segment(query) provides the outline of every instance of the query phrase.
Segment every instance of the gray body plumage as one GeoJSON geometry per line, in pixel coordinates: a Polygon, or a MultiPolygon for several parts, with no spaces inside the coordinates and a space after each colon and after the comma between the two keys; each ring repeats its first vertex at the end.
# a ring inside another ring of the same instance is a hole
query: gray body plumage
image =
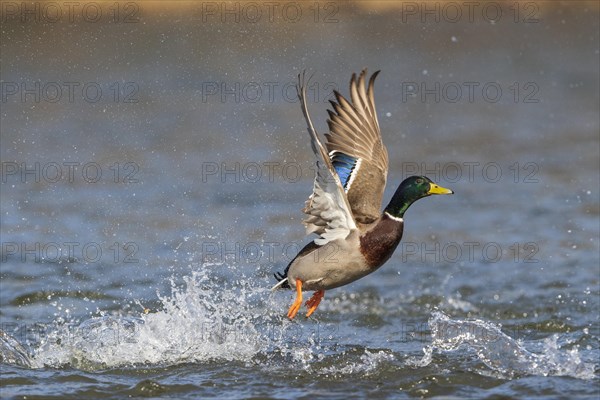
{"type": "Polygon", "coordinates": [[[297,279],[302,280],[305,290],[326,290],[336,288],[353,282],[373,272],[386,262],[394,251],[402,236],[403,226],[403,220],[392,218],[385,214],[370,225],[362,225],[366,228],[361,231],[355,230],[344,240],[334,240],[320,247],[312,243],[307,246],[306,251],[300,253],[289,265],[287,271],[288,284],[293,288],[297,279]],[[370,234],[376,229],[378,238],[374,244],[369,242],[370,234]]]}

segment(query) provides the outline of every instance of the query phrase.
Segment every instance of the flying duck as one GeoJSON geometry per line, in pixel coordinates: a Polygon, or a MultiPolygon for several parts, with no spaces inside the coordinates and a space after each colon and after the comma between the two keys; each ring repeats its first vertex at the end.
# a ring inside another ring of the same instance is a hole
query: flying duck
{"type": "Polygon", "coordinates": [[[350,102],[335,90],[328,121],[329,133],[325,133],[326,143],[322,142],[314,127],[307,108],[306,95],[305,72],[298,75],[297,93],[311,139],[311,147],[317,158],[317,170],[312,193],[306,202],[303,212],[309,216],[303,221],[307,235],[315,233],[319,236],[304,247],[289,264],[283,273],[275,273],[278,283],[271,289],[286,288],[296,288],[296,299],[287,312],[288,318],[294,319],[302,304],[304,291],[316,291],[306,303],[308,317],[316,310],[324,295],[325,291],[351,283],[377,270],[391,257],[402,237],[405,211],[417,200],[431,195],[452,194],[452,190],[441,187],[425,176],[411,176],[401,183],[383,212],[380,211],[388,170],[388,152],[382,140],[375,108],[373,88],[379,70],[371,76],[367,86],[365,82],[367,72],[365,68],[358,77],[353,73],[350,83],[350,102]]]}

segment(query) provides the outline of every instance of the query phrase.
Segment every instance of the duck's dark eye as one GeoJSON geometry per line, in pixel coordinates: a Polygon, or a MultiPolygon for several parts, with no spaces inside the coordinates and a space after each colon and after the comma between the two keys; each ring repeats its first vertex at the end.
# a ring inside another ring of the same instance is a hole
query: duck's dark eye
{"type": "Polygon", "coordinates": [[[416,180],[417,185],[418,184],[422,184],[424,182],[423,179],[420,178],[416,180]]]}

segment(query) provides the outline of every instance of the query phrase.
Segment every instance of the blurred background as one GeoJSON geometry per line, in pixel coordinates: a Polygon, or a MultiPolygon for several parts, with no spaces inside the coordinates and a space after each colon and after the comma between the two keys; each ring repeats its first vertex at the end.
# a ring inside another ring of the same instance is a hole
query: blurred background
{"type": "MultiPolygon", "coordinates": [[[[422,351],[422,344],[407,348],[389,342],[408,321],[424,325],[435,308],[457,318],[481,318],[527,334],[534,344],[550,335],[575,335],[579,349],[598,361],[599,204],[599,5],[593,1],[398,2],[384,1],[318,2],[17,2],[1,2],[1,216],[0,319],[4,330],[17,336],[32,323],[80,322],[101,315],[138,315],[145,307],[153,311],[165,309],[161,297],[195,273],[205,274],[214,293],[231,286],[264,290],[274,283],[272,273],[283,268],[305,242],[301,209],[312,188],[314,159],[294,87],[299,72],[314,74],[309,87],[310,111],[318,131],[325,134],[328,103],[334,89],[347,96],[351,73],[381,70],[374,88],[381,133],[389,151],[390,167],[384,204],[403,179],[418,172],[455,191],[455,196],[421,200],[407,212],[404,241],[386,267],[353,285],[329,292],[316,315],[317,323],[334,324],[339,346],[378,348],[393,354],[422,351]]],[[[283,320],[292,294],[265,294],[254,312],[283,320]]],[[[331,349],[330,365],[345,365],[345,353],[331,349]]],[[[521,396],[527,394],[512,388],[502,394],[521,396]]],[[[581,394],[594,394],[593,388],[584,385],[581,394]]],[[[387,367],[404,364],[387,360],[387,367]]]]}

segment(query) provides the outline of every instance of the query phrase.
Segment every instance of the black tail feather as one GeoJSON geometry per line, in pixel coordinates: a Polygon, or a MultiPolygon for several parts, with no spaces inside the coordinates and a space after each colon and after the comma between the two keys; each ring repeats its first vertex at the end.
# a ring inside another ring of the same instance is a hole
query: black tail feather
{"type": "MultiPolygon", "coordinates": [[[[303,248],[300,251],[289,264],[288,264],[283,273],[278,272],[274,274],[275,278],[280,282],[287,278],[288,273],[291,266],[294,261],[298,258],[310,253],[316,249],[320,247],[313,241],[311,241],[303,248]]],[[[278,287],[290,289],[291,287],[288,281],[287,281],[278,287]]]]}
{"type": "MultiPolygon", "coordinates": [[[[283,273],[276,272],[275,274],[274,272],[274,276],[277,280],[279,282],[283,281],[287,276],[283,273]]],[[[283,288],[291,288],[291,286],[286,282],[279,287],[283,288]]]]}

